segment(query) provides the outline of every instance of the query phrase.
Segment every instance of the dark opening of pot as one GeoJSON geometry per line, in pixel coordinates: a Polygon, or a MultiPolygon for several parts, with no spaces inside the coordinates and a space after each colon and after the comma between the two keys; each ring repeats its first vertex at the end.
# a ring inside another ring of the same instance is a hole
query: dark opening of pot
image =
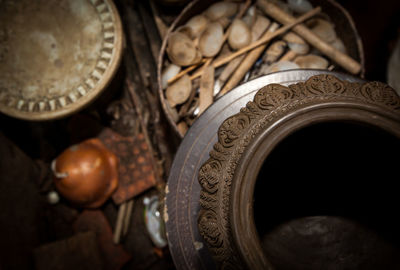
{"type": "Polygon", "coordinates": [[[289,136],[279,143],[266,159],[258,174],[254,195],[254,217],[258,233],[266,256],[277,269],[400,269],[398,258],[400,254],[400,225],[397,208],[399,204],[397,184],[398,176],[398,156],[400,152],[400,139],[382,130],[355,123],[330,122],[313,125],[302,129],[289,136]]]}

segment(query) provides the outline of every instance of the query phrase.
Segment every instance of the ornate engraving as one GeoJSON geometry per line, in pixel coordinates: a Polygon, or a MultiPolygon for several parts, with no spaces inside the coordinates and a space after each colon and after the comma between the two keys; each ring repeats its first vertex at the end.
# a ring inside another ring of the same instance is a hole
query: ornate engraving
{"type": "Polygon", "coordinates": [[[248,102],[246,107],[242,108],[239,113],[228,118],[221,125],[218,131],[218,141],[210,153],[210,157],[199,170],[198,178],[202,189],[200,196],[200,202],[201,208],[198,220],[200,234],[204,237],[220,269],[244,269],[245,265],[240,261],[238,252],[233,244],[229,218],[230,195],[233,176],[241,156],[251,141],[265,128],[284,115],[310,104],[340,101],[354,101],[358,103],[375,105],[400,114],[400,99],[392,88],[382,83],[376,82],[369,82],[364,84],[342,81],[331,75],[324,74],[311,77],[306,82],[294,84],[287,87],[277,84],[271,84],[264,87],[255,94],[253,101],[248,102]]]}

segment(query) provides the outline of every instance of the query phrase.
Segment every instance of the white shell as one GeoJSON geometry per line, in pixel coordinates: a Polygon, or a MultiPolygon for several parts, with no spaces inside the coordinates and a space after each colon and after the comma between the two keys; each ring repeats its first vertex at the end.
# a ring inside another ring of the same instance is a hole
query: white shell
{"type": "Polygon", "coordinates": [[[172,119],[175,123],[179,121],[180,117],[176,108],[172,108],[169,104],[169,102],[165,102],[166,108],[168,113],[171,117],[172,119]]]}
{"type": "Polygon", "coordinates": [[[313,32],[319,36],[324,41],[329,43],[333,42],[336,38],[336,33],[334,27],[334,25],[328,21],[322,19],[316,18],[318,19],[313,19],[308,22],[307,23],[307,24],[313,32]]]}
{"type": "Polygon", "coordinates": [[[294,62],[301,68],[316,69],[327,69],[329,62],[324,58],[320,56],[311,54],[307,54],[309,55],[302,56],[298,56],[295,60],[294,62]]]}
{"type": "Polygon", "coordinates": [[[173,64],[171,64],[164,68],[161,76],[161,80],[162,88],[165,89],[168,85],[168,80],[172,78],[178,74],[181,70],[181,67],[177,65],[173,64]]]}
{"type": "Polygon", "coordinates": [[[260,38],[262,35],[267,29],[271,23],[271,21],[267,18],[261,15],[257,15],[256,18],[256,19],[251,29],[252,35],[252,42],[253,42],[260,38]]]}
{"type": "Polygon", "coordinates": [[[333,47],[345,54],[347,54],[347,51],[345,46],[342,40],[337,37],[334,41],[330,43],[333,47]]]}
{"type": "Polygon", "coordinates": [[[287,41],[289,48],[298,54],[306,54],[309,50],[310,47],[309,46],[301,37],[296,34],[292,32],[290,32],[284,35],[283,40],[287,41]]]}
{"type": "Polygon", "coordinates": [[[256,8],[255,6],[251,6],[247,11],[245,16],[241,19],[250,27],[252,27],[252,26],[255,22],[257,16],[256,12],[256,8]]]}
{"type": "Polygon", "coordinates": [[[174,32],[169,35],[168,41],[168,45],[166,50],[170,60],[175,64],[181,66],[185,66],[193,64],[197,60],[198,54],[197,50],[192,40],[186,35],[182,33],[178,32],[174,32]]]}
{"type": "Polygon", "coordinates": [[[188,128],[187,124],[183,121],[182,121],[178,123],[177,126],[179,133],[183,136],[185,135],[188,129],[188,128]]]}
{"type": "Polygon", "coordinates": [[[263,61],[268,64],[270,64],[274,62],[282,55],[285,50],[287,45],[285,41],[281,40],[277,40],[268,47],[265,54],[263,58],[263,61]]]}
{"type": "Polygon", "coordinates": [[[188,75],[185,75],[171,85],[166,89],[166,97],[168,101],[169,104],[172,108],[179,104],[181,104],[185,102],[189,97],[192,89],[192,86],[191,81],[188,75]]]}
{"type": "Polygon", "coordinates": [[[185,25],[191,29],[191,34],[192,38],[198,37],[206,28],[209,22],[209,20],[206,16],[202,15],[197,15],[193,17],[192,17],[185,25]]]}
{"type": "Polygon", "coordinates": [[[223,35],[224,35],[222,26],[219,23],[215,22],[208,25],[208,26],[201,35],[200,37],[198,46],[200,51],[203,56],[208,57],[212,57],[216,55],[220,50],[223,44],[224,38],[223,40],[223,35]]]}
{"type": "Polygon", "coordinates": [[[240,19],[236,19],[232,22],[231,27],[231,29],[228,36],[228,42],[232,49],[239,49],[244,47],[250,44],[251,40],[251,32],[247,24],[241,20],[240,19]]]}
{"type": "Polygon", "coordinates": [[[215,22],[218,22],[223,28],[224,29],[225,29],[230,25],[231,21],[230,19],[226,17],[223,17],[219,19],[215,22]]]}
{"type": "Polygon", "coordinates": [[[237,12],[238,6],[238,4],[230,2],[221,1],[213,4],[205,11],[205,15],[211,20],[214,21],[219,19],[223,17],[229,17],[233,15],[237,12]]]}
{"type": "Polygon", "coordinates": [[[47,195],[47,199],[48,203],[53,205],[58,203],[60,201],[60,197],[58,193],[55,191],[54,190],[50,191],[47,195]]]}
{"type": "Polygon", "coordinates": [[[187,36],[191,39],[192,39],[192,30],[189,26],[183,25],[181,26],[180,26],[174,31],[177,32],[181,33],[187,36]]]}

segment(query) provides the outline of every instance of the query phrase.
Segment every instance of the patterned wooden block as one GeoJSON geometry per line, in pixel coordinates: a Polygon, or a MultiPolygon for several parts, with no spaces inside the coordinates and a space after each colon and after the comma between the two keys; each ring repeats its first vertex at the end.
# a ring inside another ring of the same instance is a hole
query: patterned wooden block
{"type": "Polygon", "coordinates": [[[147,143],[143,134],[141,133],[134,137],[125,137],[120,135],[109,129],[104,129],[99,136],[99,139],[102,140],[109,150],[115,153],[119,159],[119,184],[117,190],[112,196],[113,201],[117,204],[120,204],[132,198],[150,188],[156,184],[155,172],[151,160],[151,154],[147,143]]]}

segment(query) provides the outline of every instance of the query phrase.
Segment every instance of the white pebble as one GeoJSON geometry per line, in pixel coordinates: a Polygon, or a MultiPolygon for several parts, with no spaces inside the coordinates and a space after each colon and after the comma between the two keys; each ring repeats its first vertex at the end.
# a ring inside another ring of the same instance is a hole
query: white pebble
{"type": "Polygon", "coordinates": [[[55,191],[50,191],[47,195],[47,199],[49,204],[57,204],[60,200],[59,194],[55,191]]]}

